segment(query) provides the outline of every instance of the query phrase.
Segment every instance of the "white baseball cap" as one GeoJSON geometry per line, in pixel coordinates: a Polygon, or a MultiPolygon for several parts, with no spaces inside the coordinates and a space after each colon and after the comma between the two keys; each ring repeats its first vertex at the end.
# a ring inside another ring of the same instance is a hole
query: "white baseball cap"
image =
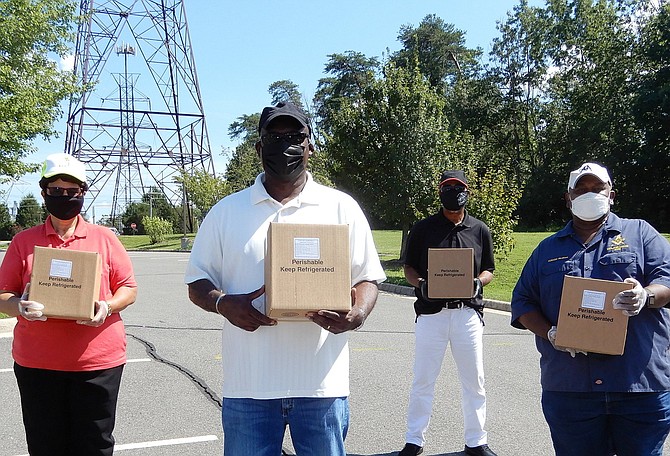
{"type": "Polygon", "coordinates": [[[586,175],[592,175],[596,177],[604,183],[612,185],[611,179],[606,168],[596,163],[585,163],[570,173],[568,185],[568,191],[575,188],[575,186],[579,179],[586,175]]]}
{"type": "Polygon", "coordinates": [[[74,156],[64,153],[57,153],[48,155],[42,167],[41,176],[43,178],[49,178],[60,174],[70,176],[84,184],[86,183],[86,171],[85,164],[78,160],[74,156]]]}

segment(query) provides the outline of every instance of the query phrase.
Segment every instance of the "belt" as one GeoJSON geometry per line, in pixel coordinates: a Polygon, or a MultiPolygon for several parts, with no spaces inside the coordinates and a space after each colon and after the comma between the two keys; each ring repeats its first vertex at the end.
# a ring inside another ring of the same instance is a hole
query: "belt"
{"type": "Polygon", "coordinates": [[[446,302],[444,303],[446,304],[442,305],[448,309],[458,309],[464,307],[464,305],[463,301],[452,301],[448,302],[446,302]]]}

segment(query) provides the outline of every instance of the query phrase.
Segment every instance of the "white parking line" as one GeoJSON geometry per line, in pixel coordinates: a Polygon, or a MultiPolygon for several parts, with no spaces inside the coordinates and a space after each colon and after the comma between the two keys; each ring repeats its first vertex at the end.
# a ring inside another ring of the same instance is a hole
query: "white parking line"
{"type": "MultiPolygon", "coordinates": [[[[166,440],[142,442],[138,443],[118,445],[115,445],[114,452],[119,451],[137,449],[155,447],[168,446],[213,441],[218,440],[218,437],[214,435],[205,435],[196,437],[172,439],[166,440]]],[[[31,456],[27,454],[17,455],[18,456],[31,456]]]]}
{"type": "MultiPolygon", "coordinates": [[[[147,448],[163,446],[178,445],[182,445],[190,443],[209,442],[220,439],[214,435],[204,435],[199,437],[188,437],[181,439],[159,440],[155,440],[151,442],[129,443],[122,445],[114,445],[114,451],[132,450],[136,450],[140,448],[147,448]]],[[[15,456],[31,456],[28,454],[19,454],[15,456]]]]}
{"type": "Polygon", "coordinates": [[[125,450],[145,448],[176,445],[187,444],[218,440],[218,437],[214,435],[205,435],[205,436],[171,439],[167,440],[153,441],[119,445],[115,445],[114,450],[115,452],[125,450]]]}
{"type": "MultiPolygon", "coordinates": [[[[150,358],[139,358],[137,359],[129,359],[128,358],[127,363],[148,362],[154,361],[150,358]]],[[[13,372],[13,368],[2,368],[1,370],[0,368],[0,373],[13,372]]]]}

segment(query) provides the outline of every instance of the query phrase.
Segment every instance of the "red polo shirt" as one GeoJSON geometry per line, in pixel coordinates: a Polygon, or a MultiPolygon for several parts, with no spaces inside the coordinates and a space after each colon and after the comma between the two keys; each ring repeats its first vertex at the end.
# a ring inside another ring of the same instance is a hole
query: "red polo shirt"
{"type": "MultiPolygon", "coordinates": [[[[66,371],[87,371],[105,369],[118,366],[126,362],[126,338],[123,322],[119,313],[114,313],[98,328],[78,324],[72,320],[50,318],[43,322],[39,321],[31,322],[19,316],[14,331],[12,354],[16,363],[24,367],[66,371]]],[[[126,251],[114,234],[108,228],[88,223],[79,215],[77,225],[72,237],[63,241],[54,230],[49,217],[44,224],[20,232],[12,239],[0,268],[0,290],[11,291],[21,295],[31,275],[34,246],[98,252],[102,260],[102,270],[100,290],[100,300],[109,300],[121,286],[136,287],[132,264],[126,251]]]]}

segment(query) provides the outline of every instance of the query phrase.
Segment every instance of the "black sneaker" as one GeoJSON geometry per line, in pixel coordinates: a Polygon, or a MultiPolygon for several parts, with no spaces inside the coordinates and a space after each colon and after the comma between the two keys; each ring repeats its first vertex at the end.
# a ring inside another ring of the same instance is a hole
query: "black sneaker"
{"type": "Polygon", "coordinates": [[[475,447],[469,447],[466,445],[464,449],[465,454],[469,456],[497,456],[489,447],[489,446],[485,444],[475,447]]]}
{"type": "Polygon", "coordinates": [[[423,453],[423,447],[421,447],[417,445],[409,443],[407,443],[404,447],[398,454],[398,456],[415,456],[419,455],[423,453]]]}

